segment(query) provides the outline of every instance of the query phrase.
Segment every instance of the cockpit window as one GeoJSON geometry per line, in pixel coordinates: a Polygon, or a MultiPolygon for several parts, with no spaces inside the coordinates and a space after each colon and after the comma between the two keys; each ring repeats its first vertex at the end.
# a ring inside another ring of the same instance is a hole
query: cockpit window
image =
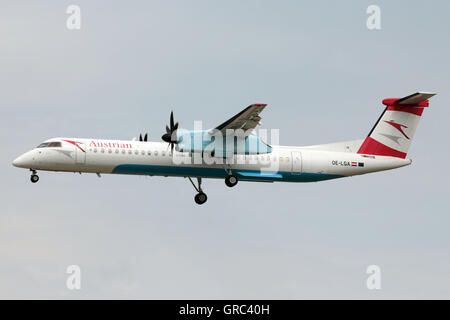
{"type": "Polygon", "coordinates": [[[61,142],[44,142],[37,146],[37,148],[56,147],[61,147],[61,142]]]}
{"type": "Polygon", "coordinates": [[[61,142],[50,142],[48,146],[49,147],[61,147],[61,142]]]}
{"type": "Polygon", "coordinates": [[[41,143],[41,144],[36,147],[39,148],[44,148],[48,146],[50,144],[48,143],[41,143]]]}

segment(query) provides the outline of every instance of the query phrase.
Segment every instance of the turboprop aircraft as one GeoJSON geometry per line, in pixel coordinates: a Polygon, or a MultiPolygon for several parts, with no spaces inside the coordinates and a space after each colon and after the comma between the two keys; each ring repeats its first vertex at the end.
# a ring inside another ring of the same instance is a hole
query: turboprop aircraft
{"type": "Polygon", "coordinates": [[[86,173],[107,174],[116,174],[184,177],[189,179],[197,193],[194,198],[197,205],[207,202],[207,197],[202,188],[202,178],[224,179],[227,187],[233,187],[240,181],[271,182],[313,182],[357,175],[397,168],[411,164],[412,160],[405,159],[415,131],[424,109],[430,105],[428,100],[434,93],[418,92],[405,97],[385,99],[382,102],[386,107],[365,139],[309,146],[287,146],[269,145],[261,137],[254,134],[254,128],[260,124],[260,114],[267,104],[253,104],[215,128],[207,130],[186,130],[178,128],[179,124],[174,122],[173,111],[170,116],[170,125],[166,126],[166,132],[162,137],[163,142],[149,142],[147,134],[131,141],[72,138],[53,138],[46,141],[12,161],[14,166],[29,169],[32,173],[30,182],[35,183],[39,181],[37,170],[86,173]],[[197,186],[192,179],[197,178],[197,186]]]}

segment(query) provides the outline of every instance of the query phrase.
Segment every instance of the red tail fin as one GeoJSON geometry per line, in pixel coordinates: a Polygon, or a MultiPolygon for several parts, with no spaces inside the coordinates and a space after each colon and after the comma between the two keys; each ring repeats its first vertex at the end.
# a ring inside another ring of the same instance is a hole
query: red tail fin
{"type": "Polygon", "coordinates": [[[357,153],[363,154],[398,157],[405,159],[411,142],[424,108],[429,106],[429,98],[435,95],[434,93],[419,92],[403,98],[396,98],[384,99],[383,103],[386,107],[382,114],[359,149],[357,153]]]}

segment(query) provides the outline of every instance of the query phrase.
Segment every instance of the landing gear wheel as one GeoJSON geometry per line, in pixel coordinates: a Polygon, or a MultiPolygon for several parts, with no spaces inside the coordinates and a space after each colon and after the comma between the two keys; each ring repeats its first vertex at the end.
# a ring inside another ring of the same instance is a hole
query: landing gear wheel
{"type": "Polygon", "coordinates": [[[197,194],[194,198],[195,202],[200,205],[205,203],[207,200],[207,195],[205,193],[201,192],[197,194]]]}
{"type": "Polygon", "coordinates": [[[198,186],[195,185],[191,178],[192,177],[188,177],[189,180],[197,192],[198,192],[194,198],[195,202],[200,205],[206,202],[207,200],[207,196],[203,191],[201,187],[202,179],[201,177],[197,177],[198,185],[198,186]]]}
{"type": "Polygon", "coordinates": [[[35,174],[31,175],[30,181],[33,183],[37,183],[39,180],[39,176],[35,174]]]}
{"type": "Polygon", "coordinates": [[[230,175],[225,178],[225,184],[229,187],[234,187],[238,182],[238,181],[237,177],[233,175],[230,175]]]}

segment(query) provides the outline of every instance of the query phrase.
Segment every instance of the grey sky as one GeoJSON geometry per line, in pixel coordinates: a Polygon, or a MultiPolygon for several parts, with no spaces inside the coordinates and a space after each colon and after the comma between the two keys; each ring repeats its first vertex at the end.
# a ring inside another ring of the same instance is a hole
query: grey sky
{"type": "Polygon", "coordinates": [[[1,1],[0,17],[1,160],[0,245],[0,298],[376,298],[450,298],[450,249],[448,189],[448,143],[450,48],[448,41],[450,3],[446,1],[225,1],[1,1]],[[364,138],[382,111],[381,99],[406,95],[420,90],[438,92],[423,116],[408,156],[414,160],[412,166],[382,173],[311,184],[287,184],[241,183],[231,190],[220,180],[205,180],[204,185],[210,200],[200,208],[193,201],[194,191],[187,179],[84,175],[40,172],[41,180],[36,186],[29,183],[29,172],[12,167],[12,159],[48,138],[60,136],[128,139],[148,130],[151,139],[159,141],[172,109],[183,127],[193,126],[193,120],[203,120],[208,127],[218,125],[254,101],[269,104],[262,114],[263,128],[280,128],[281,145],[305,145],[364,138]],[[82,290],[69,292],[65,286],[67,265],[78,264],[82,270],[82,290]],[[366,7],[372,3],[381,6],[382,30],[370,32],[366,27],[366,7]],[[373,263],[382,269],[382,291],[367,290],[365,269],[373,263]],[[66,30],[66,7],[71,4],[81,5],[82,30],[66,30]]]}

